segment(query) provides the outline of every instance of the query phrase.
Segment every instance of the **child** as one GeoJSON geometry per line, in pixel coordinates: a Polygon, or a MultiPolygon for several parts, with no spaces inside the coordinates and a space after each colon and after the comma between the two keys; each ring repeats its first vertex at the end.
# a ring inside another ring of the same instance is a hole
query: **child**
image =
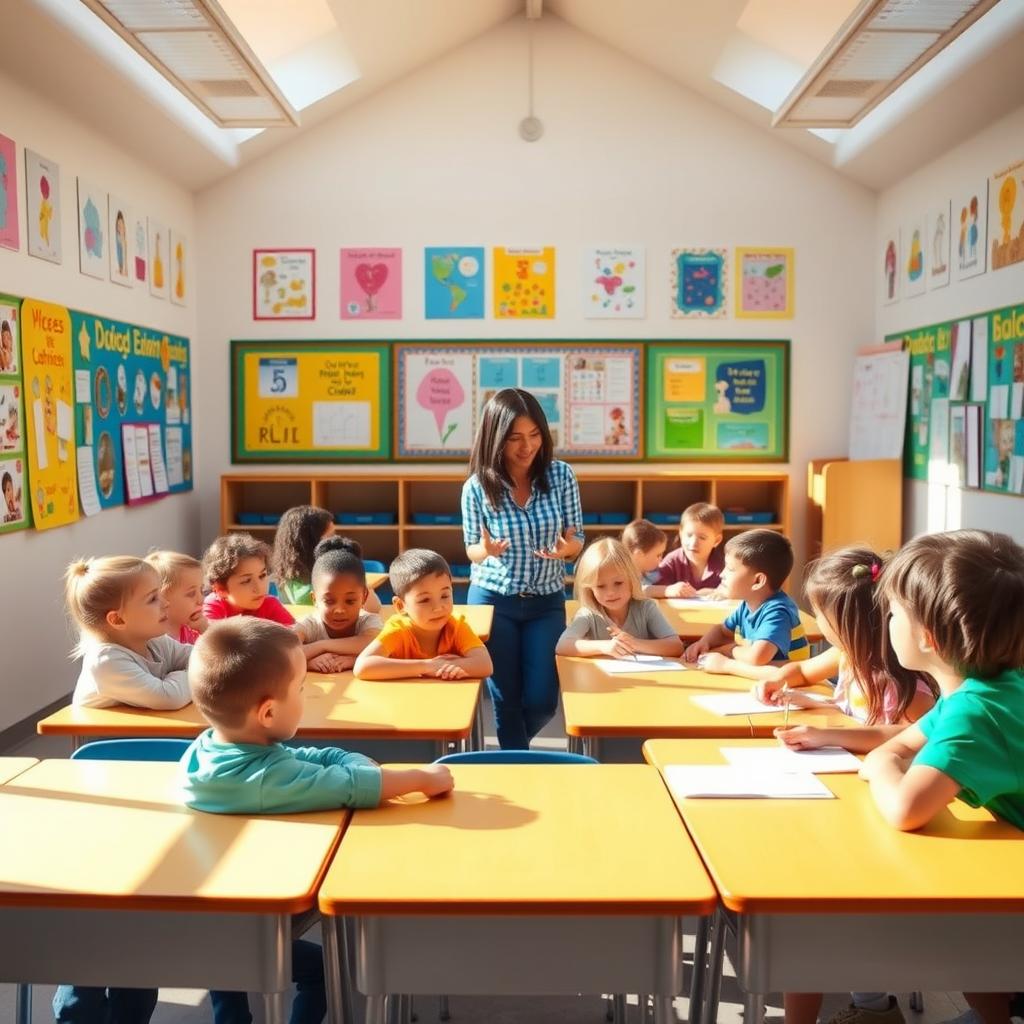
{"type": "MultiPolygon", "coordinates": [[[[881,599],[888,604],[890,641],[903,667],[930,674],[938,683],[940,698],[932,711],[865,757],[861,772],[883,817],[898,830],[913,830],[925,825],[957,797],[973,807],[981,806],[1024,830],[1024,733],[1021,729],[1024,705],[1024,550],[1008,536],[973,529],[914,538],[896,555],[881,577],[881,599]]],[[[967,1002],[987,1024],[1009,1021],[1010,996],[1002,993],[964,993],[967,1002]]]]}
{"type": "Polygon", "coordinates": [[[590,545],[580,559],[575,576],[575,591],[581,606],[557,643],[555,655],[591,657],[596,656],[628,657],[640,653],[672,658],[682,656],[683,644],[652,599],[644,598],[639,572],[624,543],[611,538],[603,538],[590,545]]]}
{"type": "Polygon", "coordinates": [[[309,669],[318,672],[340,672],[354,667],[355,658],[379,632],[383,625],[378,615],[366,612],[363,608],[367,593],[365,572],[362,561],[351,551],[346,538],[330,537],[317,544],[311,578],[316,614],[298,621],[293,629],[301,640],[309,669]]]}
{"type": "MultiPolygon", "coordinates": [[[[302,714],[306,661],[296,634],[274,623],[252,617],[238,618],[214,625],[199,641],[189,674],[193,699],[211,727],[199,736],[182,757],[185,803],[194,809],[218,813],[283,814],[347,807],[369,808],[395,796],[418,791],[429,797],[447,794],[454,784],[449,769],[441,764],[406,770],[382,769],[366,757],[337,748],[287,747],[283,744],[294,736],[302,714]]],[[[326,1009],[321,950],[307,941],[292,943],[293,976],[299,988],[291,1013],[291,1024],[320,1024],[326,1009]]],[[[246,993],[210,992],[215,1023],[250,1019],[246,993]]]]}
{"type": "MultiPolygon", "coordinates": [[[[285,604],[314,605],[311,572],[316,556],[315,550],[320,542],[334,536],[335,526],[332,514],[324,509],[308,505],[289,508],[282,516],[275,535],[271,564],[274,577],[285,604]]],[[[376,612],[380,610],[380,601],[372,590],[368,590],[365,606],[367,611],[376,612]]],[[[361,547],[356,541],[345,538],[345,542],[356,557],[362,559],[361,547]]]]}
{"type": "Polygon", "coordinates": [[[718,596],[724,562],[721,546],[724,524],[723,514],[716,505],[700,502],[689,506],[682,513],[679,532],[679,547],[668,554],[659,564],[657,580],[644,592],[650,597],[713,598],[718,596]]]}
{"type": "Polygon", "coordinates": [[[789,540],[774,530],[761,529],[742,532],[726,544],[722,586],[727,598],[740,600],[742,604],[720,625],[714,626],[685,652],[684,659],[692,663],[700,660],[699,668],[712,672],[750,675],[749,667],[778,662],[806,660],[809,656],[809,647],[796,604],[781,589],[793,566],[793,552],[789,540]]]}
{"type": "Polygon", "coordinates": [[[144,560],[157,571],[161,580],[161,595],[167,604],[168,626],[167,632],[178,639],[180,643],[194,644],[209,624],[203,613],[202,567],[200,562],[191,556],[167,550],[151,551],[144,560]]]}
{"type": "Polygon", "coordinates": [[[202,562],[204,583],[211,591],[204,600],[203,611],[206,618],[211,621],[238,615],[249,615],[274,621],[287,626],[294,625],[294,619],[277,598],[269,596],[269,564],[270,550],[266,544],[244,533],[226,535],[216,539],[205,552],[202,562]]]}
{"type": "Polygon", "coordinates": [[[73,704],[88,707],[111,707],[120,703],[168,711],[183,707],[191,701],[185,672],[192,649],[167,635],[167,606],[160,593],[160,579],[155,569],[141,559],[124,555],[72,561],[65,574],[65,603],[81,638],[71,656],[82,656],[82,666],[73,697],[73,704]]]}
{"type": "Polygon", "coordinates": [[[407,678],[411,676],[447,679],[484,678],[491,674],[493,666],[486,648],[462,617],[453,617],[452,579],[448,564],[438,553],[423,549],[409,549],[392,561],[389,572],[389,582],[395,596],[393,602],[398,613],[389,619],[380,633],[358,656],[354,667],[355,675],[367,679],[407,678]]]}
{"type": "Polygon", "coordinates": [[[668,538],[664,531],[646,519],[632,521],[622,532],[621,541],[628,551],[641,577],[645,594],[658,578],[658,567],[665,554],[668,538]]]}

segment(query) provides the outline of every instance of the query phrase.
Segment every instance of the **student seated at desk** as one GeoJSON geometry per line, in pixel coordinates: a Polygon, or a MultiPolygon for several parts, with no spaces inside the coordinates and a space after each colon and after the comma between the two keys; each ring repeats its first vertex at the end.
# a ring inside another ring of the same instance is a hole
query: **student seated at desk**
{"type": "Polygon", "coordinates": [[[651,598],[669,597],[690,598],[698,597],[713,598],[720,596],[724,562],[721,544],[723,538],[724,516],[718,507],[709,503],[699,502],[686,507],[681,516],[679,534],[679,546],[664,557],[658,567],[658,576],[645,592],[651,598]]]}
{"type": "MultiPolygon", "coordinates": [[[[861,770],[884,819],[899,830],[920,829],[957,797],[972,806],[981,806],[1024,830],[1024,618],[1024,550],[1008,536],[973,529],[917,537],[902,548],[881,575],[881,599],[888,603],[890,641],[901,664],[909,670],[931,674],[938,684],[940,697],[933,710],[867,756],[861,770]]],[[[1009,1020],[1010,994],[965,993],[965,999],[986,1024],[1004,1024],[1009,1020]]]]}
{"type": "Polygon", "coordinates": [[[555,654],[566,656],[607,656],[625,658],[640,653],[672,658],[682,656],[683,644],[654,601],[644,597],[641,579],[635,564],[623,543],[611,538],[603,538],[589,545],[580,558],[575,576],[575,592],[581,606],[557,643],[555,654]]]}
{"type": "Polygon", "coordinates": [[[161,581],[161,595],[167,604],[168,623],[166,632],[183,643],[194,644],[209,624],[203,613],[202,565],[198,560],[189,555],[167,550],[155,550],[146,555],[145,561],[158,571],[161,581]]]}
{"type": "Polygon", "coordinates": [[[726,544],[722,582],[726,598],[740,600],[742,604],[720,625],[715,625],[698,641],[687,648],[683,659],[706,671],[750,676],[750,667],[776,662],[799,661],[809,658],[809,646],[796,604],[781,589],[793,568],[793,552],[789,540],[774,530],[760,529],[742,532],[726,544]]]}
{"type": "Polygon", "coordinates": [[[311,575],[312,590],[316,613],[297,622],[293,628],[303,644],[303,652],[311,672],[341,672],[353,667],[356,657],[380,631],[382,624],[380,617],[364,610],[367,591],[365,570],[361,559],[352,552],[346,538],[330,537],[318,543],[311,575]]]}
{"type": "Polygon", "coordinates": [[[645,519],[631,521],[624,529],[620,538],[638,571],[645,589],[645,596],[652,596],[647,593],[648,588],[654,585],[659,577],[658,568],[666,552],[668,540],[666,533],[657,526],[645,519]]]}
{"type": "Polygon", "coordinates": [[[409,549],[395,558],[389,569],[389,582],[394,595],[393,603],[398,612],[387,621],[378,636],[359,654],[354,667],[355,675],[365,679],[397,679],[413,677],[433,677],[444,679],[486,678],[493,670],[492,661],[485,646],[462,617],[453,617],[453,593],[450,569],[443,556],[426,549],[409,549]]]}
{"type": "MultiPolygon", "coordinates": [[[[434,765],[408,770],[382,769],[367,757],[335,748],[288,748],[283,743],[294,736],[302,716],[306,660],[296,634],[276,624],[248,616],[213,625],[197,645],[188,676],[194,702],[212,727],[197,738],[183,756],[185,804],[195,809],[219,813],[280,814],[347,807],[372,808],[389,798],[413,792],[436,796],[449,792],[454,784],[447,766],[434,765]]],[[[299,988],[291,1013],[291,1024],[320,1024],[326,1009],[322,956],[317,945],[299,940],[292,945],[293,976],[299,988]]],[[[250,1020],[246,993],[211,992],[215,1024],[231,1024],[250,1020]]]]}
{"type": "Polygon", "coordinates": [[[65,574],[65,597],[68,611],[80,635],[73,655],[82,657],[82,666],[72,700],[78,706],[104,708],[122,704],[162,710],[176,710],[191,702],[185,671],[193,648],[168,636],[167,604],[161,595],[161,582],[156,570],[143,559],[130,556],[114,556],[72,561],[65,574]]]}
{"type": "Polygon", "coordinates": [[[211,590],[204,602],[204,615],[211,621],[241,615],[267,619],[289,626],[294,625],[294,619],[277,598],[269,595],[269,569],[270,547],[247,534],[229,534],[216,539],[204,554],[202,563],[205,584],[211,590]]]}

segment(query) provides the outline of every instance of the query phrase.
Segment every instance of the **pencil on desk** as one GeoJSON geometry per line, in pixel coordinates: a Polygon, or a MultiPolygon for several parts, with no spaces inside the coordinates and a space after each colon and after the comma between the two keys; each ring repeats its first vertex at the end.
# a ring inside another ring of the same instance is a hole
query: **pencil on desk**
{"type": "Polygon", "coordinates": [[[784,702],[784,720],[783,727],[784,729],[788,728],[788,724],[790,705],[788,699],[788,684],[784,684],[782,691],[782,695],[784,702]]]}

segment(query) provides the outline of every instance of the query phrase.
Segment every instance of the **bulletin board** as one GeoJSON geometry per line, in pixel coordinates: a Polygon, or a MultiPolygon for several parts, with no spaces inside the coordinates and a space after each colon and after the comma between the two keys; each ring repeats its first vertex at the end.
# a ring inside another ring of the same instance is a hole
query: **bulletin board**
{"type": "Polygon", "coordinates": [[[771,341],[685,341],[649,344],[647,354],[646,452],[649,459],[750,462],[786,461],[788,457],[789,411],[789,340],[771,341]]]}
{"type": "Polygon", "coordinates": [[[235,340],[231,342],[232,458],[234,462],[318,462],[332,460],[385,460],[391,456],[390,346],[366,342],[312,341],[253,341],[235,340]]]}
{"type": "Polygon", "coordinates": [[[469,457],[482,409],[491,396],[503,388],[520,387],[532,392],[545,412],[558,456],[575,459],[637,459],[641,454],[642,345],[636,344],[553,340],[540,343],[514,342],[423,342],[395,344],[396,407],[395,412],[396,458],[405,459],[465,461],[469,457]]]}
{"type": "Polygon", "coordinates": [[[28,490],[25,411],[20,336],[21,298],[0,294],[0,534],[24,529],[31,524],[31,503],[28,490]]]}

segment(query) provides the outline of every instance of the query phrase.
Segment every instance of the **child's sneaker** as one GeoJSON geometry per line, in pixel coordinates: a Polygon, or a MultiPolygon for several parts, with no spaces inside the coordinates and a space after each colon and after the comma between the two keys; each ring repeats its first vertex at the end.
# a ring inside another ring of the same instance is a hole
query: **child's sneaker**
{"type": "Polygon", "coordinates": [[[878,1011],[851,1005],[839,1011],[830,1018],[827,1024],[905,1024],[905,1020],[897,1000],[894,996],[890,996],[888,1009],[878,1011]]]}

